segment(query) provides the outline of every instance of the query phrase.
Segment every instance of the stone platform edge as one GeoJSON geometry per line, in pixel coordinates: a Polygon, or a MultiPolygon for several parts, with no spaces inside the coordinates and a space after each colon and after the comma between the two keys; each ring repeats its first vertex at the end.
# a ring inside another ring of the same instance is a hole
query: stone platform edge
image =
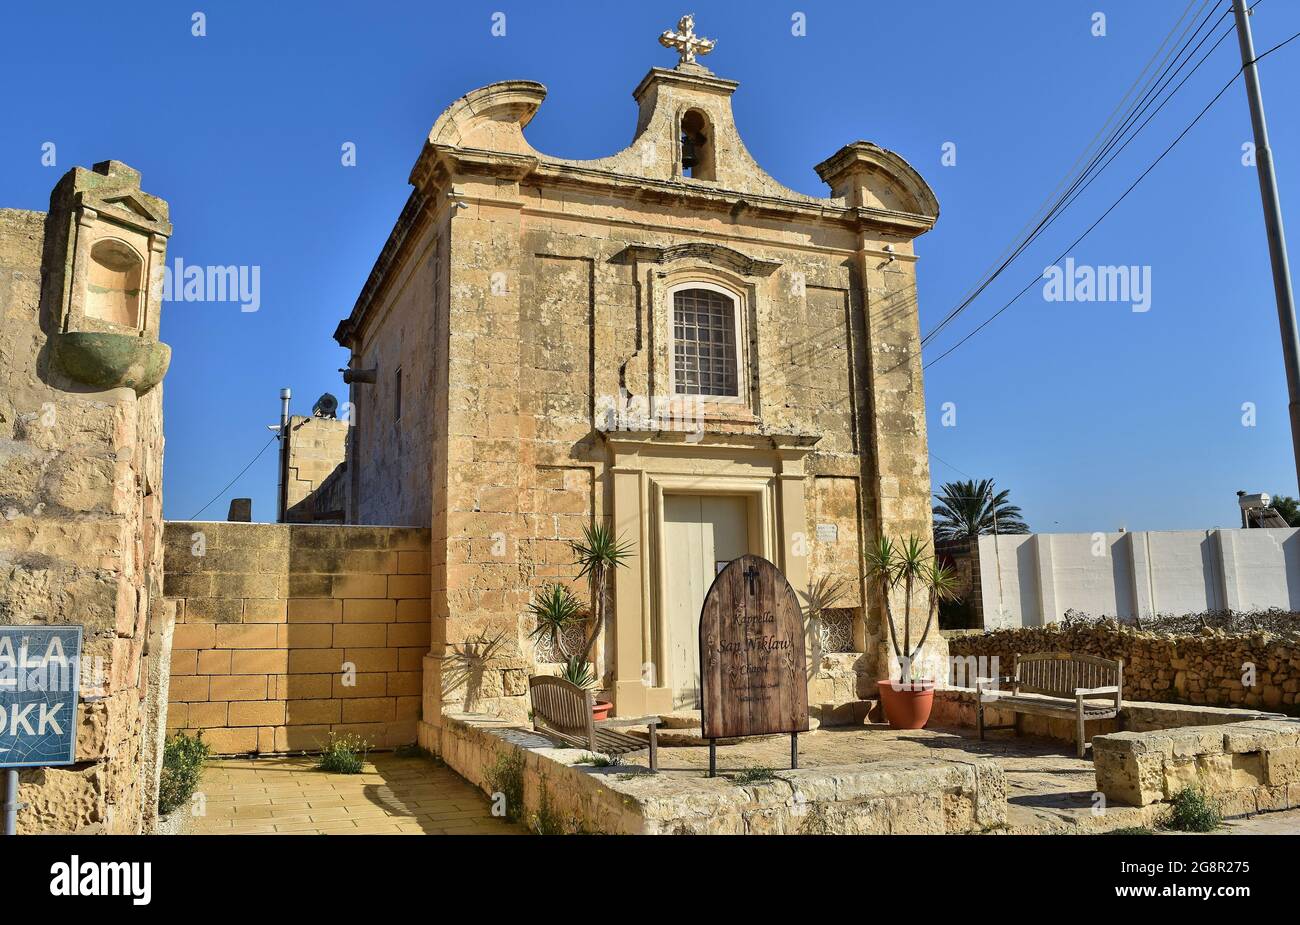
{"type": "Polygon", "coordinates": [[[1226,818],[1300,807],[1300,721],[1292,719],[1263,719],[1254,721],[1141,732],[1130,731],[1099,735],[1093,741],[1097,788],[1108,800],[1143,807],[1170,801],[1184,786],[1198,787],[1217,804],[1226,818]]]}
{"type": "Polygon", "coordinates": [[[444,714],[438,726],[422,724],[421,740],[457,773],[493,797],[489,777],[500,760],[523,758],[523,811],[518,814],[524,823],[534,824],[539,814],[567,831],[616,834],[954,834],[990,831],[1005,827],[1007,816],[1006,787],[1002,769],[994,760],[904,760],[776,772],[776,779],[742,786],[724,777],[654,775],[633,766],[594,767],[577,763],[588,753],[583,749],[556,748],[550,739],[518,725],[479,714],[444,714]]]}

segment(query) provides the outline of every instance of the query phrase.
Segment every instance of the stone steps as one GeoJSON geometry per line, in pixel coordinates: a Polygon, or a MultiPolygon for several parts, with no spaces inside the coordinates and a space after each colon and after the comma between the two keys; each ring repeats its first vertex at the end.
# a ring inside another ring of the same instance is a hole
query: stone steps
{"type": "Polygon", "coordinates": [[[810,708],[810,714],[816,715],[824,726],[860,726],[884,722],[884,716],[878,699],[867,699],[836,703],[827,703],[810,708]]]}

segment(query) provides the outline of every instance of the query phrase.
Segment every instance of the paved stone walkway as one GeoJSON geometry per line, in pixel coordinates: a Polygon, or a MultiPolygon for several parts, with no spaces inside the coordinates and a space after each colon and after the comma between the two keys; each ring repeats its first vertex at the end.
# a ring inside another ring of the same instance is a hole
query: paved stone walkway
{"type": "Polygon", "coordinates": [[[449,769],[425,757],[399,757],[391,753],[372,754],[362,773],[351,775],[327,773],[315,769],[316,758],[310,756],[216,759],[207,764],[199,788],[206,798],[206,815],[190,818],[184,832],[200,834],[523,834],[524,828],[490,816],[488,798],[449,769]]]}

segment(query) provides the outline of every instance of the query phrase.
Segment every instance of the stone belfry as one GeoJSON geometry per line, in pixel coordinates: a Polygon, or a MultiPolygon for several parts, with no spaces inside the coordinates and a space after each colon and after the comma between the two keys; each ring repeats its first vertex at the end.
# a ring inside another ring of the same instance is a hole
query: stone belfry
{"type": "Polygon", "coordinates": [[[627,545],[595,652],[598,687],[624,715],[689,706],[697,697],[699,604],[720,562],[751,552],[775,562],[801,593],[826,580],[844,588],[833,609],[839,643],[823,650],[809,688],[812,705],[870,696],[889,656],[882,604],[865,580],[861,554],[876,534],[930,536],[930,499],[912,241],[935,223],[939,207],[928,185],[902,157],[869,141],[850,142],[814,168],[829,189],[819,197],[786,188],[755,162],[735,123],[730,99],[740,86],[699,63],[714,47],[687,16],[658,38],[679,57],[672,68],[652,67],[632,92],[637,108],[632,142],[625,149],[591,161],[553,157],[532,147],[524,131],[547,95],[541,83],[513,78],[475,90],[452,103],[435,121],[409,176],[413,190],[353,308],[334,335],[350,351],[356,419],[349,441],[350,521],[428,525],[432,527],[432,650],[426,663],[422,740],[434,741],[442,712],[466,709],[525,715],[527,674],[552,669],[558,653],[530,635],[529,603],[541,587],[560,580],[593,605],[571,561],[584,525],[606,522],[627,545]]]}

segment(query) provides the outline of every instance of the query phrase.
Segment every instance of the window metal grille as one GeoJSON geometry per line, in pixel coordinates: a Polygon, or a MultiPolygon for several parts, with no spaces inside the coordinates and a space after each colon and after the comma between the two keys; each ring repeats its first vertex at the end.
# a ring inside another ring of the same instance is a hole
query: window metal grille
{"type": "Polygon", "coordinates": [[[676,394],[738,396],[734,301],[730,298],[710,289],[685,289],[674,292],[674,381],[676,394]]]}

